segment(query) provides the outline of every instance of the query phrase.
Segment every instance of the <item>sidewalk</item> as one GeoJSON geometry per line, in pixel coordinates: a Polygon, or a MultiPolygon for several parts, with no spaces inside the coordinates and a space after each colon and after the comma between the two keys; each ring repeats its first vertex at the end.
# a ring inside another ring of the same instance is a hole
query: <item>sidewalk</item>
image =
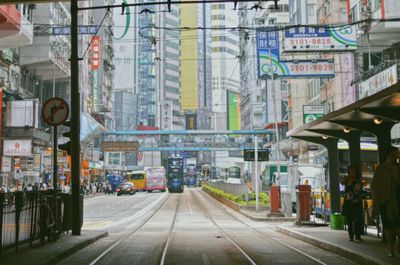
{"type": "Polygon", "coordinates": [[[5,251],[0,257],[1,261],[1,265],[47,265],[54,264],[78,251],[79,250],[87,246],[104,237],[108,236],[108,232],[98,231],[82,231],[81,236],[73,236],[70,234],[61,235],[60,239],[55,242],[48,243],[46,242],[44,246],[41,246],[39,240],[35,241],[32,247],[25,245],[20,246],[17,252],[13,249],[5,251]]]}
{"type": "Polygon", "coordinates": [[[340,255],[343,256],[360,264],[400,264],[400,253],[395,257],[388,257],[386,247],[381,238],[377,238],[376,234],[376,230],[370,229],[368,230],[367,235],[361,236],[365,240],[362,242],[355,241],[353,242],[349,241],[347,231],[345,230],[333,230],[328,226],[299,226],[292,224],[283,224],[278,227],[278,231],[285,234],[313,245],[340,255]]]}
{"type": "Polygon", "coordinates": [[[349,241],[347,230],[332,230],[330,226],[318,225],[305,225],[299,226],[292,221],[296,218],[288,217],[281,218],[279,217],[267,217],[267,211],[259,211],[259,212],[247,210],[248,211],[240,210],[239,212],[251,219],[255,221],[259,221],[280,222],[281,224],[277,227],[277,231],[315,246],[337,254],[343,256],[360,264],[400,264],[400,253],[398,253],[396,257],[388,257],[387,253],[388,253],[385,243],[382,242],[382,238],[377,238],[377,229],[370,227],[367,230],[367,234],[361,237],[365,240],[362,242],[355,241],[353,242],[349,241]]]}

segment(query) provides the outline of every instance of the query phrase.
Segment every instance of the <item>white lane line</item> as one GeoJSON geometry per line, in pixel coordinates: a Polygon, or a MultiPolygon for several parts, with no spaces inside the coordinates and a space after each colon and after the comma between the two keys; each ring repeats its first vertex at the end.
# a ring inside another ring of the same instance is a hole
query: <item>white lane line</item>
{"type": "Polygon", "coordinates": [[[272,237],[272,240],[274,240],[283,245],[301,254],[318,263],[323,265],[327,265],[327,264],[317,259],[302,251],[292,246],[281,241],[280,239],[272,237]]]}
{"type": "Polygon", "coordinates": [[[209,261],[208,257],[206,253],[203,253],[202,256],[202,260],[204,265],[211,265],[209,261]]]}

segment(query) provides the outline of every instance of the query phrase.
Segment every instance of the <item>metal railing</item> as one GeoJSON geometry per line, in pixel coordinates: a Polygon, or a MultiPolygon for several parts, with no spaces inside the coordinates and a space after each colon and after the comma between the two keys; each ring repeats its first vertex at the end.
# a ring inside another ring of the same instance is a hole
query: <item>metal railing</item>
{"type": "Polygon", "coordinates": [[[29,191],[25,192],[19,191],[8,193],[0,192],[0,253],[6,249],[15,248],[16,252],[20,244],[27,243],[32,244],[34,240],[39,240],[42,245],[46,242],[46,237],[49,242],[57,240],[60,234],[64,232],[68,232],[71,228],[72,218],[71,195],[58,193],[57,200],[58,216],[54,216],[54,191],[29,191]]]}

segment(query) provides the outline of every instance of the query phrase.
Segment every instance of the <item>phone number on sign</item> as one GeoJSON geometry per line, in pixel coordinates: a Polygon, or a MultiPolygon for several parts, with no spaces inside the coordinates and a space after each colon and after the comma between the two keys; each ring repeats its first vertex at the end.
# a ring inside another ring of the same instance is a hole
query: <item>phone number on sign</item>
{"type": "Polygon", "coordinates": [[[302,39],[300,38],[292,39],[294,38],[287,40],[289,41],[289,45],[293,46],[298,45],[330,45],[331,43],[331,39],[329,38],[306,38],[302,39]]]}
{"type": "Polygon", "coordinates": [[[318,64],[293,64],[289,65],[289,68],[292,73],[306,73],[311,71],[316,72],[333,72],[334,68],[334,65],[329,63],[322,63],[318,64]]]}

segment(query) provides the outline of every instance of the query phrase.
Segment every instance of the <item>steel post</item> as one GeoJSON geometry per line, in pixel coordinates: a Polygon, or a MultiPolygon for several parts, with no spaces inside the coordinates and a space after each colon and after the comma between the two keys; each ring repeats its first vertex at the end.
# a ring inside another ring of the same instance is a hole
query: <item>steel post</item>
{"type": "Polygon", "coordinates": [[[80,208],[79,197],[80,193],[79,189],[80,185],[80,104],[79,81],[78,35],[78,0],[71,0],[71,56],[70,60],[71,82],[71,155],[71,171],[72,215],[72,235],[81,235],[80,214],[80,208]]]}

